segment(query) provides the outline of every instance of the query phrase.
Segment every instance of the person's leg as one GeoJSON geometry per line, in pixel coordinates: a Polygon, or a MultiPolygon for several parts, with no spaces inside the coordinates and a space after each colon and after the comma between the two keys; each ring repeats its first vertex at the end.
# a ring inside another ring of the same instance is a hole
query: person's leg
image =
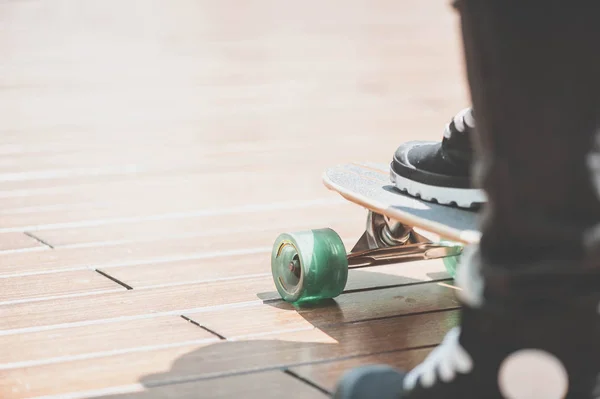
{"type": "Polygon", "coordinates": [[[520,1],[514,0],[484,2],[498,5],[491,7],[470,2],[464,3],[463,24],[467,71],[478,118],[478,127],[475,142],[480,153],[477,169],[477,181],[487,192],[490,203],[485,207],[483,221],[482,254],[492,263],[503,263],[510,267],[520,267],[524,263],[543,260],[578,262],[583,260],[585,236],[600,224],[600,197],[594,184],[597,177],[589,167],[600,119],[600,25],[598,21],[600,6],[598,2],[561,1],[555,0],[520,1]]]}
{"type": "Polygon", "coordinates": [[[485,189],[488,201],[484,207],[481,242],[459,267],[456,280],[461,289],[457,294],[463,306],[460,328],[454,329],[424,363],[405,375],[389,368],[359,368],[342,377],[334,396],[338,398],[501,398],[591,398],[600,366],[600,198],[597,185],[600,174],[598,135],[600,127],[600,2],[556,0],[462,0],[460,6],[467,70],[477,122],[475,140],[477,156],[476,181],[485,189]]]}

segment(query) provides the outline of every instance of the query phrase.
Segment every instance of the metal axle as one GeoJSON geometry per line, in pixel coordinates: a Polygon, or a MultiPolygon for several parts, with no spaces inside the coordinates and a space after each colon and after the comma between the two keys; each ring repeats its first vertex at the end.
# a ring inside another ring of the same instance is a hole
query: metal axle
{"type": "Polygon", "coordinates": [[[366,230],[357,243],[347,256],[349,267],[356,268],[421,260],[427,260],[460,255],[463,247],[450,244],[434,243],[414,231],[411,227],[376,213],[369,211],[366,230]]]}

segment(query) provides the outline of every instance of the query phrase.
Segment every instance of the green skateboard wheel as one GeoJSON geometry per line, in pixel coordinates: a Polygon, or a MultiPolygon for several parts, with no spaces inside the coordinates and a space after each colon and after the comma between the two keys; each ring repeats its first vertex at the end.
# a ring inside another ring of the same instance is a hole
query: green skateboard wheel
{"type": "MultiPolygon", "coordinates": [[[[459,266],[461,257],[461,255],[457,255],[453,256],[444,257],[443,262],[447,272],[454,279],[456,275],[456,271],[459,266]]],[[[453,245],[457,247],[462,248],[462,245],[460,244],[455,243],[446,241],[442,241],[442,243],[453,245]]]]}
{"type": "Polygon", "coordinates": [[[330,299],[336,297],[343,292],[348,278],[348,263],[346,250],[340,237],[332,229],[319,229],[290,233],[281,234],[276,240],[273,247],[271,258],[272,275],[278,292],[285,301],[295,303],[324,299],[330,299]]]}

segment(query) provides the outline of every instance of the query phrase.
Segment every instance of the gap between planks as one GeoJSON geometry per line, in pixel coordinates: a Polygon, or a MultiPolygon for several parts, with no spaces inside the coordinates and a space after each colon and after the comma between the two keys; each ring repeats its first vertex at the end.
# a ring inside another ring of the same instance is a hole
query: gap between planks
{"type": "Polygon", "coordinates": [[[170,316],[154,315],[150,318],[72,327],[67,329],[38,330],[25,333],[0,336],[0,347],[24,348],[18,351],[4,353],[0,358],[4,369],[17,367],[59,363],[69,361],[103,357],[114,355],[116,350],[120,354],[181,346],[181,342],[196,341],[216,341],[224,337],[230,342],[261,339],[274,334],[286,334],[312,330],[337,331],[344,326],[349,327],[353,324],[367,322],[379,324],[390,318],[415,316],[456,310],[459,306],[450,289],[432,284],[424,287],[411,286],[343,294],[336,300],[317,306],[301,308],[279,301],[246,307],[232,307],[216,311],[194,312],[178,312],[170,316]],[[55,345],[47,346],[48,339],[55,345]],[[245,323],[235,323],[241,320],[245,323]]]}
{"type": "MultiPolygon", "coordinates": [[[[180,309],[206,310],[260,304],[266,301],[281,301],[270,275],[256,277],[244,276],[245,284],[239,285],[240,279],[229,279],[203,283],[180,285],[169,287],[152,287],[80,298],[75,302],[67,298],[3,306],[4,317],[0,321],[0,335],[48,328],[96,323],[100,320],[115,321],[148,317],[148,310],[152,310],[153,314],[172,314],[180,309]],[[31,319],[23,320],[17,316],[23,313],[38,315],[31,319]],[[120,303],[119,307],[112,309],[111,303],[120,303]],[[52,309],[53,318],[47,317],[48,312],[52,309]],[[150,302],[155,304],[149,307],[150,302]]],[[[423,261],[400,265],[388,265],[369,268],[351,269],[345,292],[406,286],[426,286],[430,282],[446,282],[449,278],[441,261],[423,261]]]]}
{"type": "Polygon", "coordinates": [[[27,231],[36,232],[50,230],[89,227],[134,223],[148,221],[154,221],[176,219],[183,219],[214,216],[235,215],[250,213],[255,213],[278,210],[287,210],[291,211],[315,207],[347,203],[349,202],[341,198],[328,196],[326,198],[299,200],[295,201],[285,201],[265,203],[259,203],[248,205],[239,205],[222,208],[211,208],[178,212],[167,212],[129,217],[119,217],[77,221],[61,223],[52,223],[40,225],[29,225],[13,227],[0,228],[0,233],[20,232],[27,231]]]}
{"type": "Polygon", "coordinates": [[[43,393],[50,394],[61,388],[51,383],[59,374],[62,383],[71,391],[110,386],[126,385],[138,382],[142,375],[144,385],[150,387],[173,383],[197,381],[261,371],[277,370],[308,365],[329,360],[348,359],[355,356],[390,352],[396,350],[409,351],[438,344],[449,328],[458,322],[457,311],[447,311],[346,324],[334,327],[278,334],[243,341],[210,343],[144,352],[126,354],[88,360],[77,360],[55,364],[5,370],[0,377],[0,392],[14,381],[20,380],[27,383],[29,396],[43,393]],[[173,367],[171,372],[161,372],[167,364],[173,367]],[[92,367],[98,371],[93,377],[87,370],[92,367]],[[306,353],[311,354],[311,360],[306,360],[306,353]],[[29,376],[38,376],[25,378],[24,372],[29,376]]]}

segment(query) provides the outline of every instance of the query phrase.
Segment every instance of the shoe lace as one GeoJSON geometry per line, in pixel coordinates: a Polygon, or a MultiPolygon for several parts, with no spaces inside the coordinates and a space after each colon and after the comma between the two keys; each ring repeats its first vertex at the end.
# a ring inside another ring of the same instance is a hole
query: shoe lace
{"type": "Polygon", "coordinates": [[[444,133],[444,137],[448,139],[455,133],[462,133],[466,132],[467,128],[471,128],[471,129],[475,127],[475,121],[472,108],[468,107],[460,111],[453,117],[452,121],[445,126],[444,133]]]}
{"type": "Polygon", "coordinates": [[[458,326],[449,331],[440,345],[433,350],[423,362],[406,375],[404,382],[404,388],[407,390],[413,390],[418,381],[425,388],[429,388],[434,385],[438,376],[444,382],[449,383],[455,378],[457,373],[466,374],[470,372],[473,366],[472,358],[459,342],[460,330],[458,326]]]}

